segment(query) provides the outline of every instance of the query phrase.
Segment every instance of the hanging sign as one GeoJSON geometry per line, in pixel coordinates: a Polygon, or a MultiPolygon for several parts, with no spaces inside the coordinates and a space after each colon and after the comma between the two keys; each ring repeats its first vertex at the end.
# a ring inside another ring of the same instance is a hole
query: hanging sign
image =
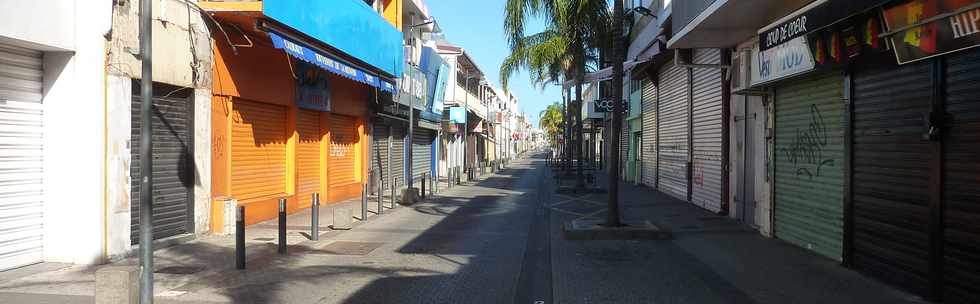
{"type": "Polygon", "coordinates": [[[320,111],[331,111],[330,92],[328,78],[325,71],[310,64],[303,62],[297,62],[294,66],[296,74],[295,86],[296,88],[296,103],[299,108],[320,111]]]}
{"type": "Polygon", "coordinates": [[[884,8],[883,12],[886,28],[890,31],[901,30],[889,34],[891,39],[899,65],[978,46],[980,41],[980,0],[908,0],[884,8]],[[931,18],[935,20],[926,20],[931,18]]]}
{"type": "Polygon", "coordinates": [[[750,80],[752,85],[755,85],[775,80],[792,76],[810,71],[815,68],[815,64],[806,37],[801,36],[793,39],[776,47],[765,50],[758,48],[753,49],[752,53],[754,59],[751,64],[752,75],[750,80]]]}
{"type": "Polygon", "coordinates": [[[450,110],[450,121],[453,123],[461,124],[466,123],[466,112],[464,108],[460,107],[451,107],[450,110]]]}

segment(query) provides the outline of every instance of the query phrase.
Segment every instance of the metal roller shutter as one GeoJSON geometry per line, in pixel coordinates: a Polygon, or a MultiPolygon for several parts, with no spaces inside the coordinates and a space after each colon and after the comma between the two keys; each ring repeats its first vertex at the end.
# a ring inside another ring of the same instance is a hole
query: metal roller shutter
{"type": "Polygon", "coordinates": [[[0,271],[43,261],[43,205],[42,174],[43,170],[42,147],[42,52],[0,44],[0,99],[6,100],[0,104],[0,143],[3,147],[0,165],[0,236],[0,271]]]}
{"type": "Polygon", "coordinates": [[[391,174],[393,178],[397,179],[396,185],[400,188],[405,187],[405,139],[407,126],[402,124],[391,127],[391,133],[392,137],[391,142],[391,174]]]}
{"type": "Polygon", "coordinates": [[[645,78],[642,82],[642,99],[641,103],[642,113],[642,130],[641,145],[636,148],[640,152],[641,170],[640,176],[642,183],[653,188],[657,186],[657,176],[658,146],[657,136],[659,132],[658,128],[657,89],[653,82],[645,78]]]}
{"type": "Polygon", "coordinates": [[[281,106],[237,99],[233,103],[233,115],[231,161],[231,195],[240,201],[285,194],[286,187],[286,108],[281,106]]]}
{"type": "Polygon", "coordinates": [[[660,123],[657,129],[659,133],[658,150],[658,189],[663,192],[680,200],[687,201],[688,187],[689,129],[689,91],[688,69],[670,65],[661,69],[659,76],[660,87],[658,105],[660,123]]]}
{"type": "Polygon", "coordinates": [[[327,171],[329,175],[328,180],[331,187],[345,185],[356,182],[355,176],[356,160],[356,145],[359,139],[356,129],[356,117],[333,114],[329,117],[330,132],[330,150],[327,171]]]}
{"type": "Polygon", "coordinates": [[[412,153],[412,158],[413,162],[412,166],[413,176],[413,180],[420,179],[423,173],[429,174],[431,170],[432,145],[433,137],[433,131],[427,129],[415,128],[413,131],[414,133],[412,141],[413,146],[412,153]]]}
{"type": "MultiPolygon", "coordinates": [[[[630,156],[629,150],[630,144],[630,127],[629,120],[625,119],[622,119],[621,132],[619,140],[620,148],[620,176],[625,180],[629,180],[629,170],[627,169],[630,163],[629,155],[630,156]]],[[[589,152],[595,152],[595,143],[591,142],[592,138],[590,133],[590,148],[594,151],[589,152]]],[[[590,157],[597,154],[589,154],[590,157]]]]}
{"type": "MultiPolygon", "coordinates": [[[[174,96],[166,98],[153,98],[152,132],[153,136],[153,177],[153,204],[152,215],[154,239],[161,239],[191,232],[190,225],[193,215],[192,193],[194,182],[191,129],[192,125],[190,101],[191,96],[174,96]]],[[[130,169],[131,179],[131,244],[138,244],[139,236],[141,183],[139,177],[143,167],[138,146],[131,149],[132,165],[130,169]]],[[[133,85],[131,142],[138,144],[141,140],[141,107],[142,99],[139,95],[140,83],[134,80],[133,85]]],[[[154,92],[173,92],[175,88],[155,88],[154,92]]]]}
{"type": "Polygon", "coordinates": [[[881,66],[861,65],[856,68],[853,77],[853,188],[854,232],[853,261],[857,269],[923,294],[928,290],[928,280],[929,166],[930,142],[922,140],[923,115],[930,112],[931,84],[930,63],[925,62],[896,67],[890,64],[881,66]]]}
{"type": "MultiPolygon", "coordinates": [[[[693,109],[692,113],[693,137],[693,152],[692,203],[711,211],[716,212],[721,211],[722,191],[722,125],[725,120],[722,116],[722,72],[716,69],[702,69],[693,69],[693,109]]],[[[721,64],[720,49],[695,49],[693,61],[700,64],[721,64]]]]}
{"type": "Polygon", "coordinates": [[[389,125],[376,123],[373,126],[372,146],[371,151],[372,155],[370,156],[371,162],[371,168],[374,178],[374,183],[371,187],[374,194],[383,187],[389,183],[388,178],[390,173],[389,162],[389,125]]]}
{"type": "Polygon", "coordinates": [[[844,127],[843,76],[839,73],[829,73],[784,84],[776,88],[775,99],[775,169],[774,232],[776,237],[839,261],[842,256],[844,161],[844,127]]]}
{"type": "Polygon", "coordinates": [[[944,227],[943,270],[944,298],[947,303],[969,303],[980,298],[980,289],[975,282],[980,282],[980,209],[977,204],[980,200],[980,180],[977,176],[980,171],[980,99],[980,55],[980,51],[976,50],[948,56],[946,72],[946,93],[945,108],[946,112],[943,153],[943,203],[944,227]]]}
{"type": "Polygon", "coordinates": [[[306,208],[312,206],[312,193],[321,191],[320,186],[320,175],[322,168],[321,151],[322,137],[320,119],[320,112],[305,110],[299,110],[296,119],[296,130],[298,134],[298,140],[296,150],[297,192],[297,200],[299,203],[299,208],[306,208]]]}

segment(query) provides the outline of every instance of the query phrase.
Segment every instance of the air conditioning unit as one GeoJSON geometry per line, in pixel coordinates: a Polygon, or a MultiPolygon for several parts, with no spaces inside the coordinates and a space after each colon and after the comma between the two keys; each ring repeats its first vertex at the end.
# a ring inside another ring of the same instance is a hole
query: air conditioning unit
{"type": "Polygon", "coordinates": [[[735,52],[732,61],[732,75],[731,84],[733,93],[749,89],[751,85],[751,73],[752,53],[751,49],[745,49],[743,50],[739,50],[735,52]]]}

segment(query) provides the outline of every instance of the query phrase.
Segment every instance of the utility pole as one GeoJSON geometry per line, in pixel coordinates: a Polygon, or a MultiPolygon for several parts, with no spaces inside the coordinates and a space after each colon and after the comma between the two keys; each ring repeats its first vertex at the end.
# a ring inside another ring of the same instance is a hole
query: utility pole
{"type": "Polygon", "coordinates": [[[620,144],[622,129],[623,101],[623,60],[622,49],[625,44],[622,32],[624,20],[623,5],[622,0],[614,0],[614,9],[612,33],[613,43],[610,47],[613,67],[612,83],[613,107],[610,149],[609,158],[610,175],[607,219],[605,225],[609,227],[621,226],[619,211],[619,193],[618,189],[620,177],[620,144]]]}
{"type": "Polygon", "coordinates": [[[141,77],[141,99],[140,169],[139,234],[139,252],[141,268],[140,275],[140,303],[147,304],[153,303],[153,239],[152,232],[153,228],[152,217],[153,202],[152,175],[153,168],[152,145],[152,103],[153,99],[152,60],[152,0],[141,0],[140,13],[140,57],[142,66],[141,77]]]}

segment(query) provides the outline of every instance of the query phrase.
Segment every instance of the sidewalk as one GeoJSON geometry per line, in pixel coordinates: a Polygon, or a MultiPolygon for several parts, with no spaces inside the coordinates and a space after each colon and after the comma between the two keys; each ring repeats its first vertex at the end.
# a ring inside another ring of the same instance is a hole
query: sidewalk
{"type": "MultiPolygon", "coordinates": [[[[555,297],[561,303],[856,303],[926,303],[917,298],[843,267],[836,262],[776,239],[765,238],[756,231],[730,218],[713,214],[696,206],[667,196],[651,188],[620,183],[621,215],[624,220],[648,220],[673,232],[673,241],[568,241],[552,237],[552,254],[555,297]]],[[[559,235],[563,222],[586,217],[605,219],[606,194],[593,194],[581,196],[556,194],[552,200],[552,235],[559,235]]],[[[605,189],[608,184],[608,176],[599,172],[599,185],[605,189]]]]}
{"type": "MultiPolygon", "coordinates": [[[[448,189],[445,180],[438,186],[439,194],[429,196],[413,206],[397,206],[391,210],[391,196],[384,196],[384,210],[381,216],[377,215],[378,204],[376,195],[368,198],[368,221],[361,220],[361,200],[357,198],[337,203],[321,205],[319,212],[320,241],[310,241],[311,208],[287,216],[287,256],[277,255],[278,221],[274,219],[246,227],[246,248],[247,272],[235,269],[234,235],[200,235],[191,241],[155,250],[154,290],[157,301],[161,303],[215,302],[240,301],[228,294],[215,294],[195,299],[189,299],[183,296],[219,285],[235,286],[249,280],[249,275],[268,274],[271,268],[275,269],[275,277],[290,281],[290,269],[300,267],[284,265],[284,261],[293,260],[319,250],[325,245],[341,239],[346,235],[364,230],[364,225],[396,218],[404,211],[415,209],[445,196],[473,192],[473,188],[494,176],[488,172],[474,180],[448,189]],[[339,208],[348,208],[352,210],[353,226],[352,230],[332,230],[333,210],[339,208]]],[[[134,256],[106,265],[76,265],[57,263],[42,263],[0,273],[0,303],[92,303],[95,289],[95,273],[99,268],[111,265],[138,265],[138,258],[134,256]]],[[[259,299],[252,303],[272,302],[259,299]]],[[[375,223],[370,229],[377,230],[379,225],[375,223]]],[[[383,236],[376,241],[384,240],[383,236]]]]}

